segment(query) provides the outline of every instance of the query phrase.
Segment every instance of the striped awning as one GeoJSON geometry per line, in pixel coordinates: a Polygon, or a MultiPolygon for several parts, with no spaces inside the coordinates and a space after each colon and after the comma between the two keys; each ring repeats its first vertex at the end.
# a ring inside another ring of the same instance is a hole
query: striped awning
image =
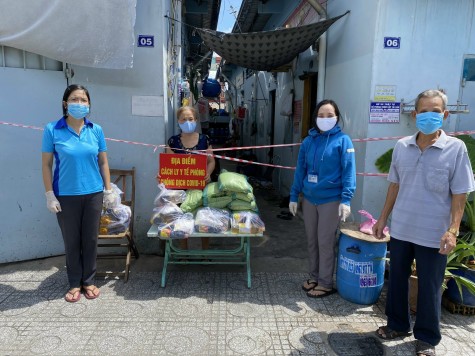
{"type": "Polygon", "coordinates": [[[292,60],[300,53],[307,49],[336,21],[348,13],[330,19],[307,25],[296,27],[279,29],[271,31],[267,31],[247,33],[226,33],[205,29],[195,29],[199,32],[204,43],[220,56],[225,59],[227,63],[250,69],[268,71],[279,67],[288,63],[292,60]]]}

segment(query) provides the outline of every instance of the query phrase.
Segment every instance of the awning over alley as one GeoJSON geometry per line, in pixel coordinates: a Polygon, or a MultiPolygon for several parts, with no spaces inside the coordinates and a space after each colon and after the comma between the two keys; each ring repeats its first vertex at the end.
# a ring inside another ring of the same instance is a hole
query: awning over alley
{"type": "Polygon", "coordinates": [[[196,29],[206,45],[219,55],[225,59],[227,63],[250,69],[268,71],[288,63],[300,53],[308,48],[336,21],[348,13],[330,19],[307,25],[297,27],[278,29],[271,31],[267,31],[247,33],[226,33],[205,29],[196,29]]]}

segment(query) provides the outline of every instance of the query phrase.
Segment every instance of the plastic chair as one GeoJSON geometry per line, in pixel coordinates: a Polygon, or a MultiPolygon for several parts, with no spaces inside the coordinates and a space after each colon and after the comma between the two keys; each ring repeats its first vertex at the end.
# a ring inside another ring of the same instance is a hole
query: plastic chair
{"type": "Polygon", "coordinates": [[[135,167],[129,170],[119,169],[110,169],[111,181],[124,193],[121,197],[121,203],[130,206],[131,210],[131,217],[128,229],[122,233],[112,235],[98,234],[98,250],[97,259],[115,259],[125,257],[125,269],[123,272],[101,271],[96,272],[96,276],[108,276],[115,275],[124,277],[124,282],[128,281],[132,253],[137,260],[139,255],[134,239],[134,219],[135,197],[135,167]],[[107,253],[103,250],[112,248],[113,252],[107,253]],[[126,253],[120,253],[120,248],[126,248],[126,253]]]}

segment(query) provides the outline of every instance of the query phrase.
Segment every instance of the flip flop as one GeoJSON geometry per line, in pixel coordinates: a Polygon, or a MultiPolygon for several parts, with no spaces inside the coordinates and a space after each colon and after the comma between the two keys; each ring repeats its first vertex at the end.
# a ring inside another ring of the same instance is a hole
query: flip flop
{"type": "Polygon", "coordinates": [[[434,346],[426,342],[419,340],[417,340],[416,345],[416,355],[421,356],[434,356],[436,355],[434,346]]]}
{"type": "Polygon", "coordinates": [[[83,286],[84,294],[85,298],[90,300],[98,298],[100,295],[100,290],[94,285],[90,286],[83,286]],[[94,293],[97,289],[98,293],[96,294],[94,293]]]}
{"type": "Polygon", "coordinates": [[[331,290],[327,291],[319,289],[315,289],[318,287],[316,287],[306,293],[308,297],[313,298],[322,298],[328,296],[337,292],[337,290],[333,288],[331,290]],[[323,293],[318,295],[317,295],[310,293],[313,291],[318,291],[323,293]]]}
{"type": "Polygon", "coordinates": [[[376,335],[380,338],[386,340],[390,340],[398,338],[402,338],[413,335],[412,334],[412,332],[397,331],[393,330],[388,326],[386,325],[387,326],[382,326],[377,329],[379,330],[376,330],[376,335]]]}
{"type": "Polygon", "coordinates": [[[78,302],[81,298],[80,288],[71,288],[66,294],[64,298],[66,302],[73,303],[78,302]],[[76,298],[74,298],[74,296],[77,292],[78,294],[76,298]],[[67,297],[70,295],[72,297],[67,297]]]}
{"type": "Polygon", "coordinates": [[[307,279],[304,283],[304,285],[302,285],[302,289],[307,292],[308,292],[318,286],[318,282],[312,279],[307,279]],[[305,287],[305,284],[309,286],[310,287],[305,287]]]}

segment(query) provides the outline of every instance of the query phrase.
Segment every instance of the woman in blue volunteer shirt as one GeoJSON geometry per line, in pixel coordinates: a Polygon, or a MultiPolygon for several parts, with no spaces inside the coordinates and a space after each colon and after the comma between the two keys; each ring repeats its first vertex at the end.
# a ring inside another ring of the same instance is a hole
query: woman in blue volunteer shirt
{"type": "Polygon", "coordinates": [[[344,222],[350,213],[350,203],[356,187],[355,158],[354,150],[351,139],[346,134],[342,133],[338,124],[340,120],[340,112],[336,103],[331,100],[322,100],[317,106],[313,115],[315,119],[315,126],[309,130],[309,135],[303,141],[299,151],[298,160],[290,195],[289,211],[295,216],[299,194],[303,193],[302,209],[308,243],[309,257],[309,278],[304,283],[302,287],[309,297],[320,298],[331,294],[336,291],[333,287],[333,277],[335,258],[336,229],[340,220],[344,222]]]}
{"type": "Polygon", "coordinates": [[[96,271],[97,239],[103,202],[106,207],[114,207],[116,203],[110,184],[110,175],[104,135],[101,127],[87,119],[90,107],[90,96],[88,90],[80,85],[70,85],[65,90],[62,102],[63,117],[58,121],[47,124],[44,130],[42,146],[42,171],[48,210],[56,214],[65,245],[67,273],[70,287],[64,298],[69,302],[77,302],[81,297],[81,290],[87,299],[96,299],[101,291],[93,284],[96,271]],[[53,173],[53,159],[55,164],[53,173]]]}

